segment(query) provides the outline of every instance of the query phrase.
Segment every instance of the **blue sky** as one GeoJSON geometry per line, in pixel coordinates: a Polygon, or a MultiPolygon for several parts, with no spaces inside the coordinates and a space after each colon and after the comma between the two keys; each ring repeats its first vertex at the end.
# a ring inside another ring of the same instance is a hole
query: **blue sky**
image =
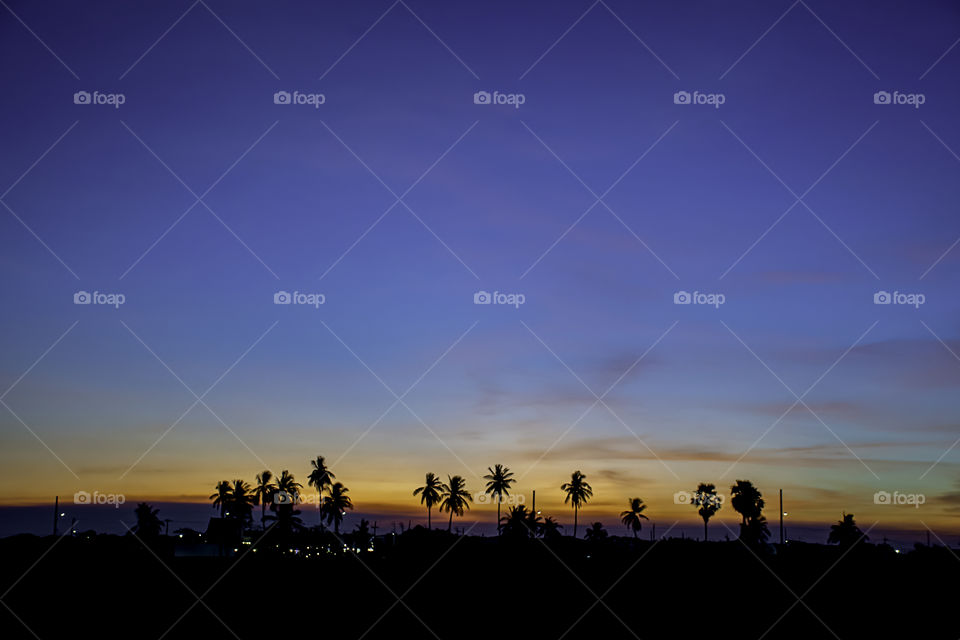
{"type": "Polygon", "coordinates": [[[517,7],[510,3],[427,4],[171,3],[36,6],[16,1],[0,12],[3,152],[0,156],[0,270],[0,383],[3,463],[26,481],[3,487],[0,501],[23,504],[94,489],[158,499],[200,500],[221,477],[251,477],[265,466],[299,472],[319,452],[331,459],[360,504],[414,509],[408,495],[425,470],[475,477],[494,462],[506,462],[559,511],[558,486],[575,467],[594,478],[600,519],[630,495],[641,494],[667,518],[688,515],[669,498],[677,489],[748,476],[771,494],[784,485],[805,508],[805,519],[832,519],[844,508],[891,527],[916,516],[874,506],[875,490],[925,491],[928,521],[952,528],[957,450],[928,470],[957,438],[957,299],[960,176],[957,73],[960,14],[952,5],[764,3],[639,6],[612,1],[517,7]],[[72,303],[77,290],[125,294],[121,308],[72,303]],[[278,290],[325,294],[322,307],[272,304],[278,290]],[[473,304],[478,290],[524,294],[522,307],[473,304]],[[677,291],[722,293],[721,307],[673,304],[677,291]],[[876,291],[922,293],[922,306],[875,305],[876,291]],[[321,106],[274,104],[277,91],[324,94],[321,106]],[[121,107],[73,103],[77,91],[124,95],[121,107]],[[477,91],[524,95],[523,105],[474,104],[477,91]],[[675,104],[674,93],[723,94],[723,105],[675,104]],[[923,105],[874,104],[878,92],[924,96],[923,105]],[[204,401],[172,425],[223,374],[204,401]],[[584,412],[623,375],[602,404],[584,412]],[[776,421],[815,382],[804,402],[776,421]]]}

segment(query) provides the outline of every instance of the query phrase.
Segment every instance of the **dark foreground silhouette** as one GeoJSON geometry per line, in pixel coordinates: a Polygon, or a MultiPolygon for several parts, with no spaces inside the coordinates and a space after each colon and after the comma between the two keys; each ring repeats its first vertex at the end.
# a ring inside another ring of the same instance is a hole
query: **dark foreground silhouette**
{"type": "Polygon", "coordinates": [[[1,638],[337,638],[586,638],[602,640],[609,638],[958,638],[960,630],[955,604],[959,562],[950,549],[921,547],[899,555],[888,547],[860,542],[847,547],[790,543],[783,547],[762,545],[752,549],[737,540],[708,543],[674,539],[652,542],[631,537],[597,536],[591,541],[561,537],[546,539],[461,537],[421,528],[379,538],[336,536],[331,532],[295,534],[273,527],[260,539],[241,542],[236,551],[216,545],[184,544],[190,537],[86,535],[55,537],[17,536],[0,540],[1,638]]]}

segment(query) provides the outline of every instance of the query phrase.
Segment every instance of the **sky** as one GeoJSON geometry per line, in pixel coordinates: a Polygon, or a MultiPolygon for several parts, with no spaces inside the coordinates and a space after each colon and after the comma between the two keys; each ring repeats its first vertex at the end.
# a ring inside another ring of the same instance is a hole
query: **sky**
{"type": "MultiPolygon", "coordinates": [[[[435,4],[412,0],[359,3],[250,2],[34,3],[6,0],[0,8],[0,137],[0,461],[9,480],[0,487],[0,506],[48,505],[56,494],[83,521],[76,491],[167,503],[205,502],[217,481],[288,469],[305,482],[310,459],[323,454],[363,514],[423,517],[413,492],[427,472],[462,475],[476,492],[489,465],[507,464],[516,474],[515,494],[565,522],[572,519],[558,486],[579,468],[595,490],[580,520],[615,524],[629,497],[642,496],[659,527],[697,527],[695,510],[675,495],[711,481],[724,493],[736,479],[752,479],[772,505],[783,488],[790,520],[826,525],[853,511],[861,526],[960,535],[958,276],[960,108],[960,9],[951,3],[660,3],[596,2],[435,4]],[[876,492],[921,497],[921,505],[876,503],[876,492]]],[[[24,511],[0,508],[3,533],[49,527],[24,511]]],[[[462,525],[493,521],[490,505],[476,505],[462,525]]],[[[728,505],[714,522],[733,527],[738,517],[728,505]]]]}

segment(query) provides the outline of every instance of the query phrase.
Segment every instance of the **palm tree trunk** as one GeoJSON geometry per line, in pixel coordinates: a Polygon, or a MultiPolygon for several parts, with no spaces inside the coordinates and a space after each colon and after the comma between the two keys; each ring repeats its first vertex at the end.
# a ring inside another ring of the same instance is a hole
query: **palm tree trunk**
{"type": "Polygon", "coordinates": [[[706,542],[708,538],[707,527],[707,519],[704,519],[704,541],[706,542]]]}
{"type": "Polygon", "coordinates": [[[579,507],[575,506],[575,518],[573,536],[575,539],[577,536],[577,524],[578,508],[579,507]]]}
{"type": "Polygon", "coordinates": [[[497,524],[498,536],[502,535],[501,534],[501,517],[500,519],[501,508],[499,499],[498,498],[497,507],[497,524]]]}
{"type": "Polygon", "coordinates": [[[431,507],[428,506],[428,529],[429,531],[432,527],[431,526],[431,507]]]}
{"type": "Polygon", "coordinates": [[[448,533],[450,533],[452,529],[452,522],[453,512],[451,509],[448,525],[448,533]]]}

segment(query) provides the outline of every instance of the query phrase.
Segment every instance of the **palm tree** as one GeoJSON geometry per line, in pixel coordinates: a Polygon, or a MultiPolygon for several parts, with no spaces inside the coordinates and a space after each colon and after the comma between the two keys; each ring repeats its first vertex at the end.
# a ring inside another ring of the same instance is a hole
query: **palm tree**
{"type": "Polygon", "coordinates": [[[554,539],[560,536],[561,534],[559,530],[563,528],[552,516],[546,516],[540,526],[539,531],[540,536],[545,539],[554,539]]]}
{"type": "Polygon", "coordinates": [[[294,507],[300,500],[300,490],[302,486],[288,470],[283,470],[277,480],[276,489],[273,494],[273,499],[270,508],[276,515],[267,516],[265,520],[274,520],[281,534],[286,535],[290,533],[295,529],[302,527],[302,520],[298,517],[301,512],[294,507]]]}
{"type": "Polygon", "coordinates": [[[214,508],[220,507],[220,516],[221,518],[225,517],[225,511],[228,505],[229,505],[231,489],[229,481],[223,480],[215,485],[215,493],[210,495],[209,498],[213,501],[212,506],[214,508]]]}
{"type": "Polygon", "coordinates": [[[465,481],[460,475],[448,476],[448,483],[442,485],[442,500],[440,506],[440,510],[449,512],[448,532],[452,531],[452,519],[453,515],[463,516],[465,508],[469,509],[468,502],[472,502],[472,497],[466,489],[465,481]]]}
{"type": "Polygon", "coordinates": [[[513,473],[506,467],[500,464],[496,464],[494,468],[488,467],[489,474],[485,475],[483,479],[488,481],[485,488],[485,493],[496,498],[497,504],[497,512],[498,534],[500,536],[500,505],[504,495],[509,495],[509,489],[514,482],[513,477],[513,473]]]}
{"type": "Polygon", "coordinates": [[[154,538],[158,536],[163,526],[162,521],[158,518],[159,509],[153,509],[148,503],[139,503],[134,513],[137,521],[135,525],[131,530],[143,538],[154,538]]]}
{"type": "Polygon", "coordinates": [[[300,490],[303,484],[296,482],[294,476],[287,470],[283,470],[277,481],[277,493],[284,493],[288,495],[292,504],[299,502],[300,496],[300,490]]]}
{"type": "Polygon", "coordinates": [[[230,510],[227,515],[243,522],[251,520],[252,505],[255,503],[255,496],[249,484],[242,480],[238,479],[234,481],[229,496],[229,506],[230,510]]]}
{"type": "MultiPolygon", "coordinates": [[[[322,511],[323,496],[322,495],[325,489],[329,489],[335,476],[327,467],[323,456],[317,456],[315,460],[311,460],[312,470],[308,477],[308,485],[316,488],[318,492],[318,511],[322,511]]],[[[323,515],[321,512],[321,527],[323,522],[323,515]]]]}
{"type": "Polygon", "coordinates": [[[608,533],[600,522],[594,522],[590,528],[585,531],[585,539],[594,542],[598,542],[608,537],[608,533]]]}
{"type": "Polygon", "coordinates": [[[538,535],[542,528],[542,522],[539,516],[534,512],[527,511],[526,505],[517,505],[510,508],[507,515],[502,518],[503,525],[502,530],[503,537],[518,538],[532,538],[538,535]]]}
{"type": "Polygon", "coordinates": [[[588,502],[593,495],[592,488],[585,480],[586,476],[577,470],[572,473],[570,482],[562,484],[560,489],[566,493],[565,503],[569,503],[573,506],[575,513],[575,520],[573,533],[573,537],[576,537],[578,513],[580,507],[588,502]]]}
{"type": "Polygon", "coordinates": [[[256,484],[254,488],[254,504],[261,505],[261,524],[263,525],[265,518],[266,503],[272,500],[273,494],[277,489],[276,485],[271,482],[273,475],[270,470],[265,470],[256,476],[256,484]]]}
{"type": "Polygon", "coordinates": [[[702,517],[704,524],[704,541],[707,541],[708,537],[707,522],[722,506],[722,498],[717,494],[715,485],[711,483],[700,483],[697,488],[692,497],[691,503],[695,506],[699,507],[698,514],[702,517]]]}
{"type": "Polygon", "coordinates": [[[853,514],[849,514],[843,513],[842,520],[838,521],[838,524],[831,525],[828,537],[828,544],[838,543],[843,548],[849,548],[861,540],[865,541],[869,538],[856,525],[853,514]]]}
{"type": "Polygon", "coordinates": [[[765,517],[761,515],[765,504],[761,493],[750,481],[738,480],[731,488],[731,502],[734,508],[742,517],[740,528],[741,532],[740,537],[747,542],[756,543],[762,542],[769,534],[765,517]]]}
{"type": "Polygon", "coordinates": [[[326,518],[327,523],[333,523],[335,528],[335,534],[339,535],[339,527],[344,517],[345,510],[354,508],[351,498],[347,496],[348,490],[341,482],[337,482],[330,487],[330,495],[325,498],[322,507],[321,515],[326,518]]]}
{"type": "Polygon", "coordinates": [[[620,514],[622,524],[630,528],[635,539],[642,526],[641,519],[648,520],[648,517],[642,513],[647,508],[640,497],[628,499],[629,508],[620,514]]]}
{"type": "Polygon", "coordinates": [[[443,484],[435,474],[431,472],[427,472],[425,476],[425,484],[413,491],[414,496],[421,495],[421,504],[426,506],[428,510],[428,529],[431,529],[431,511],[432,507],[440,503],[442,498],[441,493],[443,489],[443,484]]]}

